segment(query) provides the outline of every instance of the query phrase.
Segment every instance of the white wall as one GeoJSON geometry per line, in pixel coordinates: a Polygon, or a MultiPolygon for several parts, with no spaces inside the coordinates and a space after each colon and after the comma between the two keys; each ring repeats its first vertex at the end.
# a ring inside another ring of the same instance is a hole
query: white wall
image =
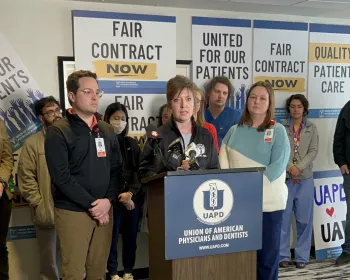
{"type": "MultiPolygon", "coordinates": [[[[169,8],[112,4],[56,0],[0,0],[1,5],[0,14],[0,30],[9,41],[20,56],[30,72],[36,80],[44,93],[58,97],[57,56],[73,56],[73,50],[71,10],[76,9],[81,9],[136,13],[145,13],[177,16],[177,59],[191,60],[191,16],[203,16],[237,18],[312,22],[319,23],[350,24],[350,19],[315,18],[298,16],[240,13],[224,11],[214,11],[189,9],[169,8]]],[[[333,163],[331,147],[333,130],[336,120],[329,120],[314,120],[320,128],[320,154],[315,163],[315,171],[337,169],[333,163]]]]}
{"type": "Polygon", "coordinates": [[[36,78],[43,91],[47,94],[52,94],[58,97],[57,66],[56,60],[58,56],[68,56],[73,55],[73,49],[71,15],[71,10],[76,9],[82,9],[137,13],[146,13],[177,16],[177,59],[191,60],[191,16],[204,16],[238,18],[314,22],[325,23],[350,24],[350,20],[299,17],[282,15],[278,16],[274,15],[253,14],[218,11],[194,10],[186,9],[123,5],[57,0],[0,0],[0,30],[10,42],[20,56],[34,78],[36,78]]]}
{"type": "MultiPolygon", "coordinates": [[[[37,81],[42,91],[47,95],[52,95],[59,98],[58,89],[57,56],[73,56],[71,9],[84,9],[136,13],[144,13],[177,16],[177,59],[191,60],[191,16],[202,16],[236,18],[294,21],[341,24],[350,24],[350,20],[299,17],[295,16],[241,13],[218,11],[211,11],[141,6],[137,6],[55,0],[0,0],[0,30],[12,45],[21,58],[31,74],[37,81]]],[[[315,164],[315,170],[319,171],[324,170],[336,169],[332,157],[332,138],[336,119],[325,120],[318,119],[313,121],[318,125],[320,136],[320,152],[315,164]]],[[[11,279],[15,280],[34,279],[40,278],[25,276],[28,269],[33,270],[33,262],[37,257],[37,253],[32,254],[21,253],[17,256],[22,258],[20,269],[11,279]]],[[[35,240],[26,240],[11,244],[12,248],[25,251],[32,250],[35,240]]],[[[139,258],[137,267],[147,267],[147,255],[143,254],[145,256],[139,258]]],[[[144,241],[139,251],[144,252],[144,241]]],[[[147,236],[142,236],[142,240],[146,240],[147,236]]],[[[39,271],[35,267],[35,274],[39,271]]]]}

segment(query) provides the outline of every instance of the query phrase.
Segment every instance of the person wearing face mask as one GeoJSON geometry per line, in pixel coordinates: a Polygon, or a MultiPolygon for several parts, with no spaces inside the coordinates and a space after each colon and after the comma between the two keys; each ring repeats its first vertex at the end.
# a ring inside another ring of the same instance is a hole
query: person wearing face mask
{"type": "Polygon", "coordinates": [[[106,109],[104,117],[104,121],[108,122],[113,128],[118,137],[121,152],[124,163],[125,175],[126,184],[122,193],[118,194],[118,200],[113,208],[113,215],[114,221],[112,243],[108,261],[107,268],[112,280],[124,279],[125,280],[133,280],[132,273],[136,258],[138,220],[140,216],[140,201],[139,192],[141,185],[137,177],[138,167],[139,167],[140,149],[136,140],[127,136],[128,130],[128,113],[126,107],[118,102],[110,104],[106,109]],[[118,275],[118,255],[117,248],[119,232],[121,227],[123,228],[122,234],[123,242],[123,257],[124,275],[122,279],[118,275]]]}

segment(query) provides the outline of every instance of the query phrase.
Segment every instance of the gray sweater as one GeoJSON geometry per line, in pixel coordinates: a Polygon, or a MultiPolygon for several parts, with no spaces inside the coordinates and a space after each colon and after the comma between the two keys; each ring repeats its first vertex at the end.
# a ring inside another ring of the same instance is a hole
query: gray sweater
{"type": "Polygon", "coordinates": [[[302,130],[300,136],[300,143],[298,153],[294,155],[294,138],[291,129],[289,119],[288,119],[283,122],[283,124],[286,129],[290,144],[291,148],[290,158],[287,167],[287,178],[290,178],[288,172],[293,165],[293,160],[294,156],[297,159],[297,163],[295,165],[303,174],[299,177],[293,177],[296,179],[307,179],[313,177],[313,162],[317,155],[319,146],[319,137],[316,126],[310,121],[306,119],[306,125],[302,130]]]}

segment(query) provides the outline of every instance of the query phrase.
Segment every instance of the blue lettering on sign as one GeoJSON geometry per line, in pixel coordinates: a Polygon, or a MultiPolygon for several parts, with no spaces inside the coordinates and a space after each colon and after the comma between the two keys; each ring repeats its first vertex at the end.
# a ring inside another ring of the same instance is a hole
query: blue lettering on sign
{"type": "Polygon", "coordinates": [[[221,219],[224,215],[224,212],[216,212],[212,211],[214,212],[208,212],[203,214],[203,218],[205,219],[214,218],[220,217],[221,219]]]}
{"type": "Polygon", "coordinates": [[[317,188],[315,185],[314,190],[314,200],[317,206],[321,206],[321,205],[329,203],[333,203],[337,201],[342,201],[340,202],[346,201],[345,195],[344,192],[343,184],[332,184],[331,186],[327,185],[321,185],[317,188]]]}

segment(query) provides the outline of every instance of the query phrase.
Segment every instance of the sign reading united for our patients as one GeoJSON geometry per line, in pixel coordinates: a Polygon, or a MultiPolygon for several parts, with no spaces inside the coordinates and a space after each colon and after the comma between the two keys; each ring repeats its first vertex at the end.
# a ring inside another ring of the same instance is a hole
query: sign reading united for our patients
{"type": "Polygon", "coordinates": [[[256,20],[254,22],[254,45],[253,49],[254,65],[254,82],[260,81],[269,82],[274,89],[275,95],[276,117],[282,119],[285,115],[285,101],[293,94],[306,94],[307,78],[308,42],[308,23],[287,22],[256,20]]]}
{"type": "Polygon", "coordinates": [[[349,99],[350,83],[350,26],[315,24],[310,24],[309,62],[309,85],[308,89],[310,106],[310,116],[317,118],[336,118],[342,108],[349,99]]]}
{"type": "Polygon", "coordinates": [[[76,70],[84,69],[96,72],[99,80],[99,86],[105,93],[100,102],[99,112],[103,113],[108,105],[113,102],[120,102],[127,107],[129,114],[129,128],[131,134],[142,134],[147,125],[154,119],[158,112],[159,107],[165,103],[166,82],[176,74],[176,17],[166,16],[116,13],[106,12],[80,11],[73,11],[74,23],[74,46],[76,66],[76,70]]]}
{"type": "Polygon", "coordinates": [[[254,172],[232,173],[179,176],[169,176],[165,178],[165,250],[166,260],[220,254],[244,251],[257,250],[261,248],[262,225],[262,173],[254,172]]]}
{"type": "Polygon", "coordinates": [[[243,109],[245,104],[247,88],[251,85],[252,80],[251,75],[252,55],[252,37],[251,20],[215,18],[192,17],[192,58],[193,62],[192,73],[193,81],[201,87],[209,80],[217,76],[227,76],[234,86],[234,90],[229,101],[229,106],[238,109],[243,109]]]}

